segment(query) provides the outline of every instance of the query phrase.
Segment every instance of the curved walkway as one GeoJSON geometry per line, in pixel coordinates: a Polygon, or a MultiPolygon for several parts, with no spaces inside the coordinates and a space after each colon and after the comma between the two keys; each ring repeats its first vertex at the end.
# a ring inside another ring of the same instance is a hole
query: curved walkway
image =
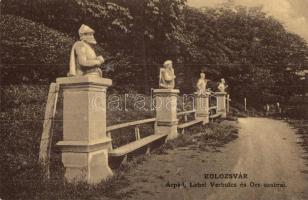
{"type": "Polygon", "coordinates": [[[308,179],[307,160],[303,160],[304,152],[298,143],[299,139],[295,133],[295,130],[291,129],[288,124],[281,121],[263,118],[243,118],[239,120],[240,130],[238,139],[214,151],[201,151],[197,145],[193,145],[168,151],[167,154],[157,155],[152,155],[149,159],[128,172],[125,176],[129,181],[129,185],[118,191],[118,194],[126,199],[130,199],[191,200],[198,199],[221,200],[245,200],[249,199],[256,200],[262,199],[267,200],[301,200],[308,199],[308,179]],[[229,175],[223,178],[221,174],[234,174],[238,174],[239,179],[231,178],[229,175]],[[215,179],[213,174],[217,174],[215,179]]]}

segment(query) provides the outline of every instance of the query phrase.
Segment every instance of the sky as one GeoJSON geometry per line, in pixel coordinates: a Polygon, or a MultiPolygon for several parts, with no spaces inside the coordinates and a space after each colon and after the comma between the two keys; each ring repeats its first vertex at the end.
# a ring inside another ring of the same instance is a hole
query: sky
{"type": "MultiPolygon", "coordinates": [[[[234,0],[238,4],[248,6],[258,6],[263,5],[263,11],[274,17],[284,24],[285,28],[289,31],[297,34],[301,36],[308,42],[308,0],[234,0]]],[[[188,5],[195,7],[214,7],[226,1],[227,0],[188,0],[188,5]]]]}

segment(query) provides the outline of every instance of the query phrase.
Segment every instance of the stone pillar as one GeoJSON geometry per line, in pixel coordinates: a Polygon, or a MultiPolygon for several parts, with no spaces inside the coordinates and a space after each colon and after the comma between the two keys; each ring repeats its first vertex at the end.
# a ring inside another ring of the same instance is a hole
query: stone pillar
{"type": "Polygon", "coordinates": [[[177,115],[177,95],[180,91],[177,89],[156,89],[154,90],[156,113],[156,117],[155,134],[168,134],[167,140],[176,138],[178,136],[177,127],[178,122],[177,115]]]}
{"type": "Polygon", "coordinates": [[[226,93],[224,92],[216,92],[215,94],[217,102],[217,113],[221,113],[222,114],[222,118],[226,118],[226,93]]]}
{"type": "Polygon", "coordinates": [[[209,123],[209,93],[203,94],[201,94],[195,93],[195,101],[196,119],[198,119],[203,120],[203,124],[205,124],[209,123]]]}
{"type": "Polygon", "coordinates": [[[226,107],[226,113],[229,113],[230,111],[230,104],[231,98],[230,100],[230,96],[228,93],[226,100],[226,105],[227,109],[226,107]]]}
{"type": "Polygon", "coordinates": [[[65,168],[65,177],[68,182],[86,182],[92,184],[96,184],[112,175],[112,172],[108,164],[108,149],[111,144],[111,138],[106,136],[106,91],[108,87],[112,85],[112,80],[97,77],[85,76],[78,77],[72,77],[58,78],[57,82],[63,90],[64,99],[63,100],[63,140],[57,143],[62,152],[62,161],[65,168]]]}

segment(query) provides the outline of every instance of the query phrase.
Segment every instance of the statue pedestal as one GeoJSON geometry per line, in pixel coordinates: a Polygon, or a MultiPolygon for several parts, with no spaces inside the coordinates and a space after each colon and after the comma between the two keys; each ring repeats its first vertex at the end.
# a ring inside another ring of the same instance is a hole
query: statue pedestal
{"type": "Polygon", "coordinates": [[[231,98],[230,100],[230,95],[228,94],[226,98],[226,113],[229,113],[230,111],[230,104],[231,98]]]}
{"type": "Polygon", "coordinates": [[[156,107],[156,117],[155,134],[168,134],[167,140],[173,139],[177,137],[178,136],[177,127],[178,122],[177,115],[177,95],[180,91],[177,89],[155,89],[154,91],[156,107]]]}
{"type": "Polygon", "coordinates": [[[208,93],[204,94],[201,94],[195,93],[195,101],[196,119],[198,119],[203,120],[203,124],[205,124],[209,123],[209,95],[208,93]]]}
{"type": "Polygon", "coordinates": [[[65,177],[68,182],[76,182],[80,181],[92,184],[98,183],[113,174],[108,164],[108,149],[111,144],[111,138],[106,136],[106,91],[108,87],[112,85],[112,80],[97,77],[85,76],[80,77],[74,77],[58,78],[57,82],[63,90],[64,97],[63,102],[63,140],[57,143],[62,152],[62,161],[65,168],[65,177]]]}
{"type": "Polygon", "coordinates": [[[224,92],[216,92],[215,94],[217,101],[217,113],[221,113],[222,118],[226,118],[226,93],[224,92]]]}

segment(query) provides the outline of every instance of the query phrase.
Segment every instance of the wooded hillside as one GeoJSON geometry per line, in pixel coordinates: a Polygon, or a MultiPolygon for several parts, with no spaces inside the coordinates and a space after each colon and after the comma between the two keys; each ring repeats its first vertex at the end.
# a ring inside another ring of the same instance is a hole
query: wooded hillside
{"type": "Polygon", "coordinates": [[[69,0],[38,0],[12,1],[4,0],[2,4],[4,15],[1,19],[1,24],[3,31],[2,42],[2,67],[4,72],[1,79],[8,83],[16,83],[25,81],[33,83],[42,81],[46,83],[66,74],[70,48],[73,42],[78,39],[77,30],[82,23],[88,24],[96,30],[96,36],[99,43],[98,50],[106,59],[106,63],[103,67],[105,71],[105,76],[114,79],[114,88],[128,90],[132,88],[143,93],[149,93],[151,88],[157,88],[158,70],[164,60],[171,59],[175,62],[175,69],[177,76],[177,88],[186,93],[191,93],[200,72],[203,71],[210,80],[217,81],[223,76],[229,85],[232,99],[240,100],[247,96],[248,101],[260,105],[266,102],[283,101],[288,99],[291,95],[304,93],[304,84],[296,73],[308,67],[308,50],[306,41],[298,35],[287,32],[281,23],[272,17],[267,15],[258,7],[250,8],[229,4],[216,8],[199,9],[188,7],[185,0],[69,0]]]}

